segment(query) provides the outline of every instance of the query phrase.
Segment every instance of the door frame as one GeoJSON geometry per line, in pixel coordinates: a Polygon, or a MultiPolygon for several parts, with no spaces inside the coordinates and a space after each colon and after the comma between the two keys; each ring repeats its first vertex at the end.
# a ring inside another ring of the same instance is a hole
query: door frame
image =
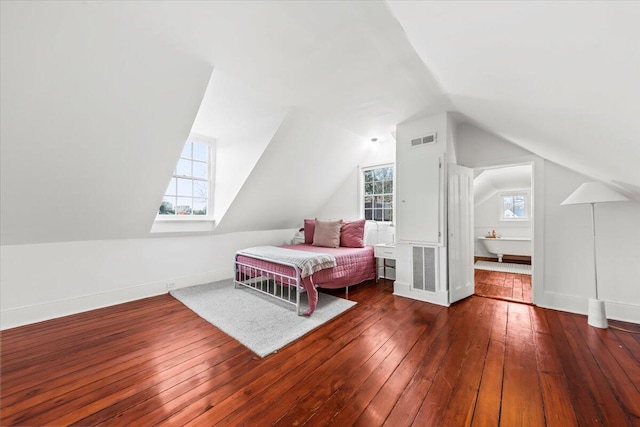
{"type": "Polygon", "coordinates": [[[532,168],[531,190],[532,208],[530,212],[532,216],[532,303],[535,305],[544,300],[544,186],[544,159],[534,155],[514,158],[479,162],[472,164],[464,164],[463,166],[475,169],[489,169],[530,164],[532,168]]]}

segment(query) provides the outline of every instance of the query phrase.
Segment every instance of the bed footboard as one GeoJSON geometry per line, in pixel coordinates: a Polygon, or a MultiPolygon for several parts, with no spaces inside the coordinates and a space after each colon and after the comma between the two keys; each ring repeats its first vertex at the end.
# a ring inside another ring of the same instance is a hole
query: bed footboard
{"type": "Polygon", "coordinates": [[[295,306],[297,315],[302,315],[300,308],[300,297],[301,293],[306,292],[301,282],[299,268],[292,264],[280,263],[278,265],[284,265],[291,268],[291,273],[286,273],[274,271],[268,267],[267,261],[273,263],[273,261],[247,255],[243,254],[241,257],[250,259],[250,261],[240,261],[237,254],[234,263],[234,283],[236,287],[241,286],[251,289],[286,303],[286,304],[295,306]],[[250,262],[257,259],[256,263],[250,262]]]}

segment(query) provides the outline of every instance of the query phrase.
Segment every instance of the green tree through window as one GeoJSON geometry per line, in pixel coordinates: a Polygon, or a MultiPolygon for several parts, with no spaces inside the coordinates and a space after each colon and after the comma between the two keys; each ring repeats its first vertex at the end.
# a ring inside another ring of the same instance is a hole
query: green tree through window
{"type": "Polygon", "coordinates": [[[364,189],[363,194],[364,218],[368,220],[383,221],[393,221],[393,184],[394,174],[393,165],[362,169],[364,189]]]}

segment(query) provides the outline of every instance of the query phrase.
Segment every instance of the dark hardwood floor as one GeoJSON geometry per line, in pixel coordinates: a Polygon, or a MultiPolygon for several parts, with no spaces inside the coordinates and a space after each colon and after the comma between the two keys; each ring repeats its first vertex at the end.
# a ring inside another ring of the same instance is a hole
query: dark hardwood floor
{"type": "MultiPolygon", "coordinates": [[[[473,296],[447,308],[393,296],[391,282],[382,280],[379,284],[369,283],[351,288],[350,298],[359,302],[356,307],[273,355],[261,359],[167,295],[156,297],[4,331],[1,340],[1,425],[103,425],[107,426],[188,425],[260,425],[460,426],[464,425],[491,426],[615,426],[640,425],[640,335],[613,329],[603,330],[588,327],[585,317],[521,304],[473,296]]],[[[610,322],[631,329],[640,330],[640,326],[610,322]]]]}
{"type": "Polygon", "coordinates": [[[531,284],[531,275],[498,272],[494,271],[480,270],[475,270],[475,294],[479,296],[504,299],[519,302],[532,303],[531,293],[532,289],[531,284]]]}

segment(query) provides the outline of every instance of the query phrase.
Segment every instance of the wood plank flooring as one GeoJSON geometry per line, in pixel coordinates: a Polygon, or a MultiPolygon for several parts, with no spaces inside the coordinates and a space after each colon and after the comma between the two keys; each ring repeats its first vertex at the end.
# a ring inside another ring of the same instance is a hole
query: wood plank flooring
{"type": "MultiPolygon", "coordinates": [[[[516,303],[473,296],[448,308],[393,296],[391,282],[382,280],[377,284],[370,282],[350,289],[350,298],[358,302],[356,307],[271,356],[261,359],[167,295],[147,299],[4,331],[1,338],[1,425],[103,425],[108,426],[187,425],[261,425],[456,426],[640,426],[640,335],[613,329],[603,330],[588,327],[585,317],[516,303]]],[[[640,326],[610,321],[611,325],[640,330],[640,326]]],[[[342,289],[331,293],[343,297],[342,289]]]]}
{"type": "Polygon", "coordinates": [[[479,296],[502,299],[519,302],[532,303],[531,293],[532,289],[531,284],[531,275],[507,273],[477,269],[475,272],[475,294],[479,296]]]}

